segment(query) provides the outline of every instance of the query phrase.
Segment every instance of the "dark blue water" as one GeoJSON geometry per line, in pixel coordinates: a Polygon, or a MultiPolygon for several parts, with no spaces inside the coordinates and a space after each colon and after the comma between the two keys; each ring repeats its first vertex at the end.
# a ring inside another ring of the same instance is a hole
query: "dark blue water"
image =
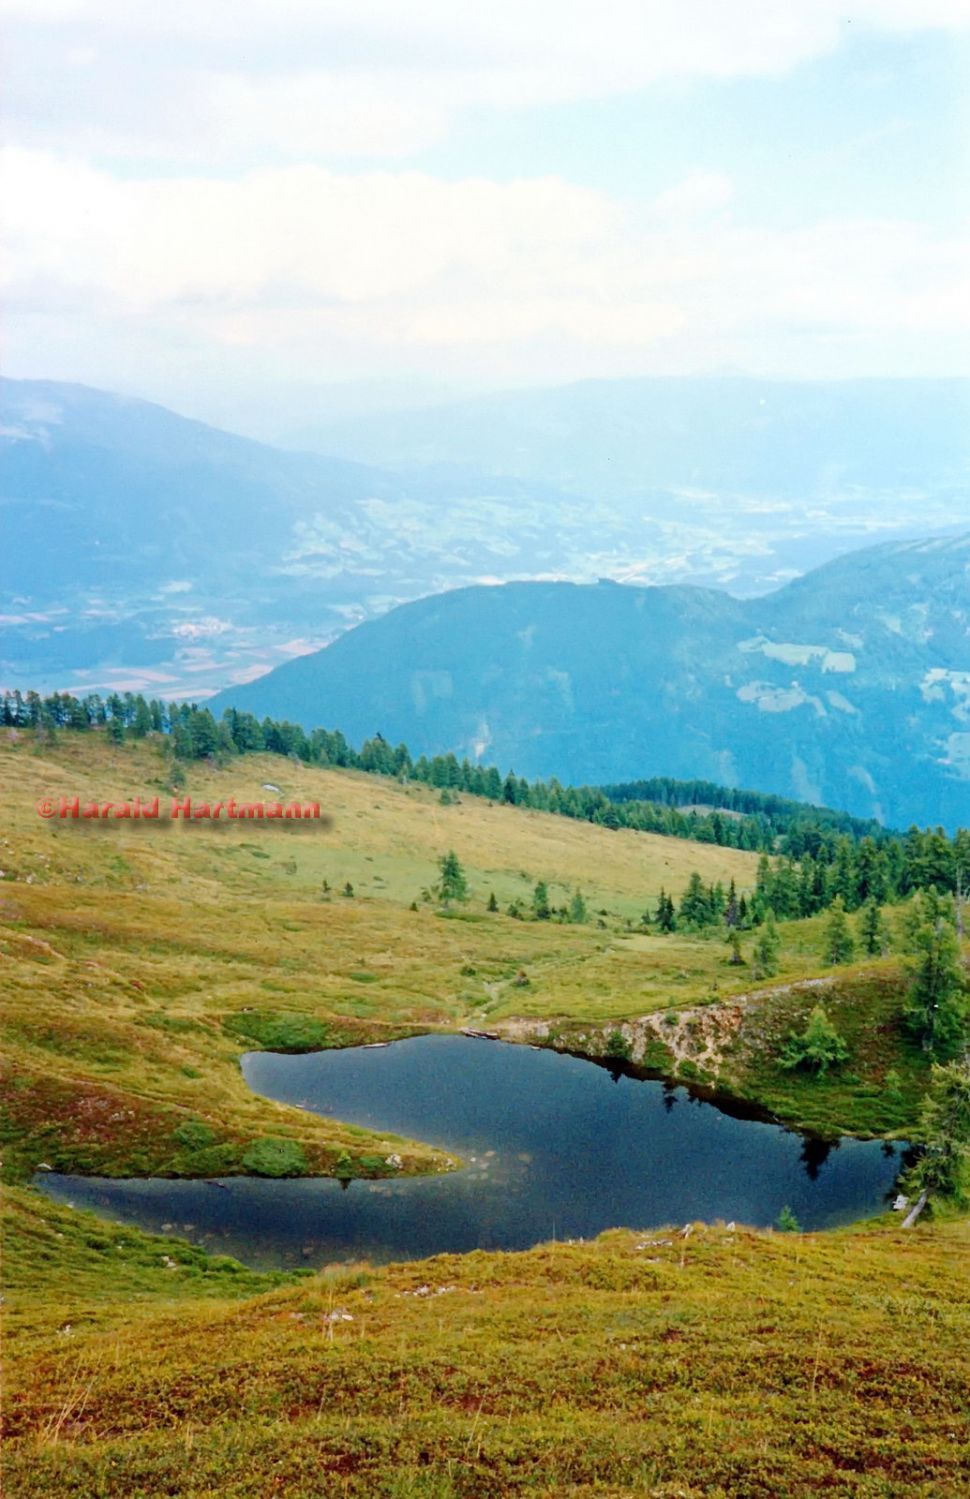
{"type": "Polygon", "coordinates": [[[518,1249],[552,1238],[590,1238],[609,1226],[644,1228],[699,1219],[770,1225],[787,1204],[805,1229],[834,1226],[884,1209],[901,1161],[891,1146],[845,1139],[829,1147],[774,1125],[735,1118],[682,1089],[611,1073],[595,1064],[554,1052],[452,1036],[423,1036],[378,1049],[355,1049],[300,1056],[254,1053],[243,1059],[244,1075],[255,1092],[329,1116],[440,1145],[465,1159],[465,1169],[431,1178],[352,1183],[346,1191],[334,1180],[276,1181],[230,1178],[221,1183],[152,1180],[116,1182],[49,1176],[42,1183],[53,1196],[153,1231],[166,1230],[262,1268],[365,1257],[380,1262],[477,1248],[518,1249]]]}

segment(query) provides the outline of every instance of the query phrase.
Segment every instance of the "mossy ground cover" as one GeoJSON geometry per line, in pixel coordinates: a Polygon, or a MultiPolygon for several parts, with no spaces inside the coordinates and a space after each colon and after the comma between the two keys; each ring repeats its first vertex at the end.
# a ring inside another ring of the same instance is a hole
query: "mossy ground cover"
{"type": "Polygon", "coordinates": [[[428,1499],[494,1499],[513,1494],[777,1499],[781,1495],[926,1496],[949,1499],[965,1494],[970,1448],[965,1406],[970,1360],[967,1224],[942,1222],[906,1234],[894,1224],[812,1235],[758,1233],[719,1225],[606,1234],[593,1243],[546,1245],[524,1254],[471,1254],[383,1268],[341,1267],[303,1278],[259,1277],[181,1246],[64,1211],[16,1189],[8,1206],[31,1253],[10,1289],[7,1483],[19,1499],[141,1499],[177,1495],[182,1499],[421,1495],[428,1499]]]}
{"type": "Polygon", "coordinates": [[[293,1283],[308,1272],[255,1273],[227,1256],[214,1256],[179,1239],[145,1234],[54,1202],[29,1188],[6,1186],[3,1193],[4,1327],[7,1356],[15,1358],[20,1345],[37,1345],[69,1336],[65,1331],[120,1326],[141,1309],[202,1297],[221,1301],[256,1295],[276,1286],[293,1283]]]}

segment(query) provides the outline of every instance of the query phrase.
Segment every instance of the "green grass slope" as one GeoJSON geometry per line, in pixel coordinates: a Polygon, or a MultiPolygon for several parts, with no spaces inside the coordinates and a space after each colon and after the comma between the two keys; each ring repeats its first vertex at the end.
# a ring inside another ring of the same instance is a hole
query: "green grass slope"
{"type": "Polygon", "coordinates": [[[966,1294],[968,1225],[942,1224],[905,1233],[894,1225],[806,1236],[758,1233],[725,1225],[606,1234],[593,1243],[545,1245],[523,1254],[470,1254],[386,1268],[340,1267],[287,1286],[189,1258],[171,1244],[59,1210],[15,1189],[16,1232],[31,1242],[33,1266],[11,1289],[6,1460],[8,1492],[20,1499],[252,1499],[357,1496],[361,1499],[504,1499],[504,1495],[749,1499],[785,1496],[920,1496],[954,1499],[966,1492],[968,1448],[965,1399],[970,1366],[970,1314],[966,1294]]]}
{"type": "Polygon", "coordinates": [[[222,1175],[247,1170],[247,1153],[267,1136],[299,1148],[295,1171],[327,1174],[344,1153],[360,1175],[383,1174],[389,1154],[400,1155],[408,1172],[448,1167],[443,1153],[254,1097],[243,1082],[238,1059],[248,1048],[308,1049],[472,1024],[601,1056],[622,1026],[629,1060],[763,1104],[780,1117],[830,1133],[901,1133],[913,1120],[927,1077],[927,1058],[907,1041],[900,1023],[901,975],[892,959],[820,976],[821,918],[784,925],[778,979],[759,987],[716,936],[651,935],[629,929],[663,886],[677,894],[692,871],[750,888],[756,859],[744,852],[578,822],[468,798],[444,807],[430,789],[343,771],[323,771],[272,756],[249,756],[226,769],[194,764],[180,793],[198,802],[265,797],[264,784],[279,785],[285,797],[319,801],[334,817],[330,829],[97,825],[42,820],[34,806],[45,795],[119,799],[137,793],[169,796],[172,767],[159,744],[112,747],[100,735],[38,743],[15,733],[1,746],[0,947],[5,1001],[0,1021],[8,1078],[1,1121],[7,1173],[22,1179],[38,1165],[98,1174],[222,1175]],[[834,1019],[854,1045],[851,1065],[823,1084],[780,1071],[776,1057],[787,1031],[802,1024],[820,986],[834,1019]],[[513,920],[503,912],[511,900],[526,906],[538,879],[547,880],[554,905],[582,887],[592,918],[582,925],[513,920]],[[426,896],[450,847],[467,869],[471,898],[447,913],[426,896]],[[501,911],[486,909],[493,891],[501,911]]]}
{"type": "Polygon", "coordinates": [[[722,1225],[610,1232],[591,1244],[544,1245],[524,1254],[475,1254],[382,1268],[343,1266],[272,1276],[51,1203],[23,1182],[40,1162],[81,1173],[214,1175],[248,1170],[254,1142],[282,1139],[307,1172],[328,1172],[344,1151],[359,1175],[382,1175],[392,1149],[409,1172],[448,1168],[442,1152],[258,1099],[243,1084],[238,1057],[250,1047],[302,1049],[484,1022],[514,1038],[629,1059],[748,1100],[826,1132],[905,1133],[926,1084],[927,1065],[900,1029],[901,978],[894,958],[820,973],[821,922],[785,924],[777,978],[757,985],[717,938],[648,935],[629,928],[662,885],[678,894],[690,873],[752,885],[753,856],[465,800],[444,808],[428,790],[256,756],[225,769],[191,766],[186,790],[195,799],[254,798],[265,781],[326,806],[335,821],[326,832],[104,828],[44,823],[34,806],[45,795],[116,797],[167,789],[172,771],[158,744],[112,747],[99,737],[39,743],[21,733],[0,744],[0,1025],[6,1061],[3,1113],[6,1388],[6,1491],[20,1499],[318,1499],[501,1499],[504,1495],[764,1499],[793,1495],[955,1497],[967,1491],[968,1224],[938,1218],[907,1233],[894,1221],[826,1234],[768,1234],[722,1225]],[[821,994],[852,1049],[849,1065],[819,1083],[780,1070],[776,1050],[821,994]],[[556,905],[581,886],[593,916],[585,926],[523,921],[487,910],[488,896],[527,902],[535,880],[547,880],[556,905]],[[455,848],[469,876],[470,901],[446,914],[424,898],[446,849],[455,848]]]}

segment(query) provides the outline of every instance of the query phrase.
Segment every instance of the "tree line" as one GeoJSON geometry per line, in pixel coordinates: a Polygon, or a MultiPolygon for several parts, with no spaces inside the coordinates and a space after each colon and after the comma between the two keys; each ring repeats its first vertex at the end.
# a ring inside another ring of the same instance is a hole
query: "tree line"
{"type": "MultiPolygon", "coordinates": [[[[956,894],[970,890],[970,830],[961,829],[951,838],[942,830],[911,828],[904,834],[827,809],[810,807],[775,796],[720,787],[705,781],[677,781],[664,777],[612,787],[564,786],[556,779],[532,781],[448,754],[414,759],[405,744],[393,746],[378,733],[356,750],[339,730],[312,729],[228,708],[218,720],[206,706],[158,701],[131,692],[84,696],[13,691],[0,695],[0,723],[8,727],[29,727],[41,732],[103,730],[114,742],[164,735],[177,760],[228,759],[239,754],[269,752],[294,757],[313,766],[347,768],[438,788],[445,800],[460,792],[499,803],[548,812],[612,829],[623,828],[762,853],[751,915],[755,921],[770,908],[779,920],[811,915],[828,908],[837,894],[850,912],[874,899],[880,905],[930,886],[956,894]]],[[[719,920],[718,897],[711,895],[710,922],[719,920]]],[[[700,925],[696,911],[684,919],[700,925]]]]}
{"type": "Polygon", "coordinates": [[[705,806],[741,815],[766,817],[774,827],[783,826],[791,832],[802,822],[811,827],[818,826],[859,837],[880,832],[882,826],[873,819],[862,819],[837,810],[803,803],[772,793],[725,787],[705,779],[677,780],[663,775],[631,782],[604,786],[603,791],[613,801],[618,803],[645,801],[675,808],[705,806]]]}
{"type": "MultiPolygon", "coordinates": [[[[912,1134],[922,1151],[908,1183],[921,1194],[906,1223],[913,1222],[930,1194],[958,1196],[966,1181],[970,1144],[970,1073],[967,1068],[968,992],[961,952],[964,898],[970,887],[970,830],[910,829],[903,834],[824,808],[809,807],[775,796],[662,777],[610,787],[563,787],[556,779],[532,782],[448,755],[413,759],[405,745],[391,746],[379,733],[355,750],[339,731],[315,730],[227,709],[219,720],[204,706],[147,700],[141,694],[74,695],[14,691],[0,694],[0,724],[50,735],[60,730],[104,732],[115,743],[161,735],[177,761],[211,759],[225,763],[238,754],[271,752],[323,767],[331,766],[426,783],[448,800],[457,792],[618,828],[650,832],[760,852],[754,890],[747,894],[692,874],[678,904],[663,890],[653,913],[645,909],[641,923],[660,932],[722,930],[731,949],[730,963],[743,963],[741,933],[752,931],[751,976],[766,977],[776,973],[780,943],[777,922],[828,912],[823,935],[827,964],[851,963],[859,945],[868,956],[887,952],[890,940],[882,905],[909,898],[894,938],[901,950],[907,980],[902,1017],[908,1032],[937,1063],[918,1129],[912,1134]]],[[[849,1050],[820,1004],[811,1013],[803,1031],[788,1036],[779,1059],[781,1066],[822,1075],[845,1062],[849,1050]]],[[[530,910],[510,910],[521,918],[585,923],[590,916],[578,889],[568,906],[553,908],[545,881],[536,883],[530,910]]],[[[434,891],[445,905],[468,898],[464,872],[452,851],[440,861],[441,881],[434,891]]],[[[493,893],[487,909],[499,910],[493,893]]]]}

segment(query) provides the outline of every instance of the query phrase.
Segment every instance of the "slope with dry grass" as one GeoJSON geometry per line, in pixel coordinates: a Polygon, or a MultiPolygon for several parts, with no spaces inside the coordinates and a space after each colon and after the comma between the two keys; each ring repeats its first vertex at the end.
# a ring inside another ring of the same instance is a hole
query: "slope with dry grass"
{"type": "MultiPolygon", "coordinates": [[[[429,790],[348,772],[322,771],[270,756],[246,757],[226,769],[194,764],[178,794],[200,803],[237,800],[285,798],[320,803],[333,819],[330,827],[44,821],[35,806],[46,797],[117,801],[138,794],[170,800],[173,767],[160,743],[113,747],[101,735],[65,735],[55,743],[13,733],[1,748],[0,942],[5,994],[3,1040],[11,1074],[5,1121],[9,1167],[22,1174],[39,1164],[106,1174],[223,1174],[243,1168],[247,1147],[264,1136],[299,1142],[307,1171],[328,1172],[339,1154],[349,1153],[363,1174],[381,1174],[389,1154],[402,1155],[405,1171],[446,1165],[440,1153],[258,1099],[243,1084],[238,1058],[251,1045],[330,1045],[385,1038],[474,1019],[501,993],[544,992],[547,1006],[568,1008],[588,969],[591,1003],[606,974],[611,1005],[629,1006],[622,942],[614,933],[664,885],[677,890],[696,866],[709,878],[753,878],[751,854],[583,825],[474,799],[443,808],[429,790]],[[486,912],[487,897],[528,899],[538,878],[565,897],[581,884],[599,925],[524,923],[486,912]],[[440,856],[454,846],[468,872],[472,899],[451,913],[422,897],[436,881],[440,856]]],[[[670,950],[658,951],[650,961],[670,962],[670,950]]]]}
{"type": "Polygon", "coordinates": [[[211,1262],[198,1252],[40,1203],[34,1194],[14,1192],[12,1239],[29,1240],[35,1259],[12,1286],[6,1482],[19,1499],[156,1499],[250,1499],[358,1496],[362,1499],[504,1499],[505,1495],[749,1499],[810,1495],[955,1498],[965,1493],[970,1453],[965,1415],[970,1356],[967,1224],[935,1224],[908,1234],[891,1224],[813,1235],[778,1235],[721,1225],[606,1234],[592,1244],[544,1245],[524,1254],[479,1253],[387,1267],[337,1267],[286,1286],[211,1262]]]}

